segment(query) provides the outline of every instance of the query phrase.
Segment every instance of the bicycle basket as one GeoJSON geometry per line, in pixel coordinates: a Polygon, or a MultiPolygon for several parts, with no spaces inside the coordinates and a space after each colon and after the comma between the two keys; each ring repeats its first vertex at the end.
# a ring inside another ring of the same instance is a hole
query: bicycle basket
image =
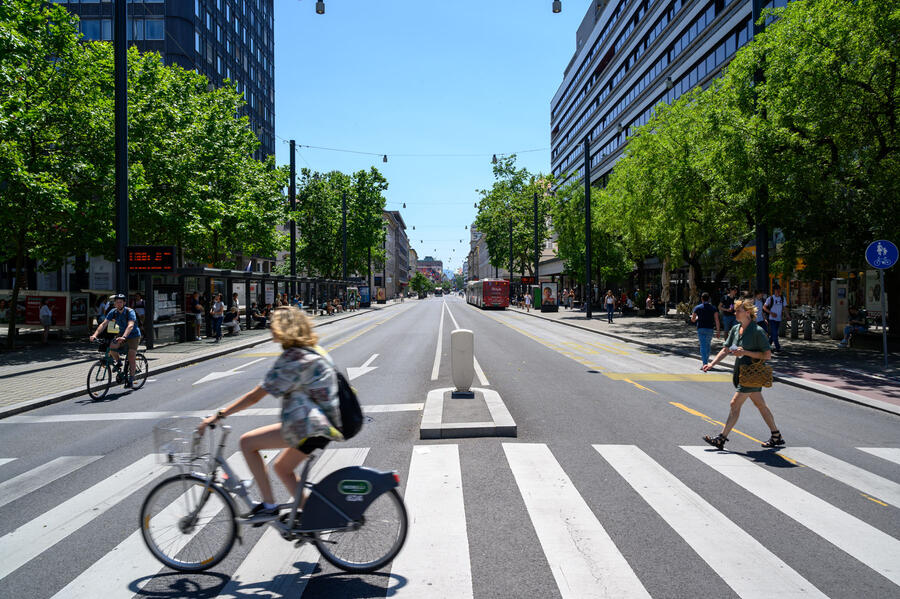
{"type": "Polygon", "coordinates": [[[189,463],[202,458],[209,453],[204,451],[204,445],[200,439],[195,437],[195,431],[201,420],[196,418],[173,418],[161,421],[154,426],[153,431],[157,460],[161,463],[189,463]]]}

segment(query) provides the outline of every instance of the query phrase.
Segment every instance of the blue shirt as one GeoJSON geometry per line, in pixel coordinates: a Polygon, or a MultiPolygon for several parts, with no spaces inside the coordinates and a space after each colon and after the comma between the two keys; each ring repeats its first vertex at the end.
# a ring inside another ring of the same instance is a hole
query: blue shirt
{"type": "Polygon", "coordinates": [[[104,318],[107,320],[115,320],[117,326],[119,330],[119,336],[123,335],[128,325],[128,321],[133,321],[134,325],[127,338],[141,337],[141,332],[137,323],[137,318],[133,309],[126,307],[123,310],[120,314],[115,308],[109,311],[104,318]]]}
{"type": "Polygon", "coordinates": [[[695,307],[692,312],[697,315],[697,319],[696,324],[698,329],[716,329],[715,316],[717,313],[717,309],[711,304],[707,302],[703,302],[695,307]]]}

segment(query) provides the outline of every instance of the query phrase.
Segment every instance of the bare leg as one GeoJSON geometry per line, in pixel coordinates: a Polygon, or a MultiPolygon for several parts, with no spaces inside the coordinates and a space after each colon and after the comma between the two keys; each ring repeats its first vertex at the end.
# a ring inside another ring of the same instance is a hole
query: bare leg
{"type": "Polygon", "coordinates": [[[129,366],[129,375],[132,379],[135,373],[136,367],[136,350],[129,349],[127,354],[129,366]]]}
{"type": "Polygon", "coordinates": [[[269,503],[276,503],[264,461],[258,451],[266,449],[278,449],[286,447],[286,443],[281,435],[281,423],[275,423],[247,432],[240,438],[240,445],[247,464],[258,486],[264,502],[269,503]]]}
{"type": "Polygon", "coordinates": [[[727,437],[737,422],[744,402],[748,399],[749,394],[736,391],[730,403],[730,411],[724,427],[723,428],[722,435],[727,437]]]}
{"type": "Polygon", "coordinates": [[[760,413],[766,424],[770,429],[773,432],[778,430],[774,420],[773,414],[767,405],[763,397],[761,392],[755,392],[748,394],[751,400],[760,413]]]}
{"type": "MultiPolygon", "coordinates": [[[[277,475],[292,496],[297,492],[297,487],[300,481],[296,473],[296,468],[309,456],[293,447],[285,450],[274,460],[273,468],[277,475]]],[[[302,499],[300,506],[302,508],[302,499]]]]}

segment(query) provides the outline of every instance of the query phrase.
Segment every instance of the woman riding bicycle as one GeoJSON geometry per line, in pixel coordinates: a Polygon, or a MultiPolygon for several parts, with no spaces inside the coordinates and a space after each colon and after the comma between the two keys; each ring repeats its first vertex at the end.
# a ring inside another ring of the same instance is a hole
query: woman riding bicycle
{"type": "Polygon", "coordinates": [[[282,307],[272,312],[270,325],[274,341],[281,344],[284,350],[267,374],[261,384],[212,416],[206,418],[197,429],[201,435],[208,425],[252,406],[269,393],[282,398],[281,423],[264,426],[245,433],[240,440],[241,450],[259,488],[263,501],[255,506],[246,517],[253,523],[262,523],[278,518],[278,509],[260,450],[287,448],[274,460],[274,470],[289,491],[293,493],[299,481],[295,471],[313,450],[324,448],[331,440],[342,440],[337,380],[333,362],[317,344],[317,336],[305,314],[295,307],[282,307]]]}

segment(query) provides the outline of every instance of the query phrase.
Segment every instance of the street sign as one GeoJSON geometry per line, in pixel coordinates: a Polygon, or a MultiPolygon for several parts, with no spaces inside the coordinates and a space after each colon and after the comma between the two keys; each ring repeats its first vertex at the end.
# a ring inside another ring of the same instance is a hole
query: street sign
{"type": "Polygon", "coordinates": [[[155,272],[171,272],[177,267],[175,246],[128,246],[126,251],[127,261],[127,268],[132,271],[155,272]]]}
{"type": "Polygon", "coordinates": [[[866,261],[873,267],[877,269],[886,269],[890,268],[896,264],[900,255],[897,246],[892,242],[885,240],[879,240],[871,243],[866,250],[866,261]]]}

